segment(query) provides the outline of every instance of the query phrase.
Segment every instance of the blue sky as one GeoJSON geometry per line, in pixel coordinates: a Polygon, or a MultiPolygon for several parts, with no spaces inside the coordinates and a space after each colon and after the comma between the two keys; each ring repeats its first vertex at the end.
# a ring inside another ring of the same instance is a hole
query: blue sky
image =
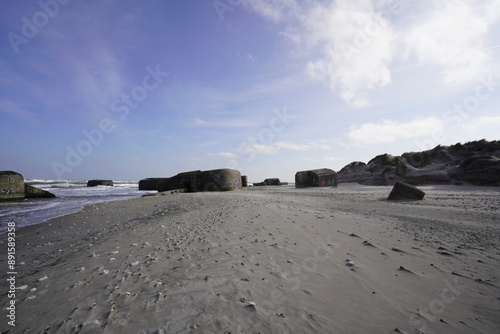
{"type": "Polygon", "coordinates": [[[121,1],[44,0],[32,1],[3,0],[0,4],[0,156],[0,170],[15,170],[30,178],[137,180],[153,176],[168,176],[194,169],[236,168],[256,182],[272,176],[293,182],[295,171],[326,167],[338,170],[352,161],[367,161],[380,153],[395,154],[480,139],[498,140],[500,124],[500,0],[408,1],[404,0],[352,1],[243,0],[121,1]]]}

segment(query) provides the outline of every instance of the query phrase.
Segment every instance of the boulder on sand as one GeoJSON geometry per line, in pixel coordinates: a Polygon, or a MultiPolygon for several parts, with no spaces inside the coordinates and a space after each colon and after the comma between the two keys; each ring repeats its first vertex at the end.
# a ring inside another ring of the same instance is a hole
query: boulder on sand
{"type": "Polygon", "coordinates": [[[11,171],[0,171],[0,200],[6,200],[25,199],[25,193],[24,178],[21,174],[11,171]]]}
{"type": "Polygon", "coordinates": [[[111,180],[101,180],[95,179],[93,180],[89,180],[87,183],[87,187],[91,187],[100,185],[107,186],[113,186],[113,181],[111,180]]]}
{"type": "Polygon", "coordinates": [[[413,186],[406,183],[400,182],[397,181],[394,185],[393,189],[388,197],[388,200],[421,200],[424,198],[425,194],[423,191],[413,186]]]}

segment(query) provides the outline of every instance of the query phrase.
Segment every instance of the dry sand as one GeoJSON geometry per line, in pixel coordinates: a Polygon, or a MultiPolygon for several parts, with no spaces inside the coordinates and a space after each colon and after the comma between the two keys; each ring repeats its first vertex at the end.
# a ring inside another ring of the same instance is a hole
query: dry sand
{"type": "MultiPolygon", "coordinates": [[[[421,187],[427,194],[423,201],[395,202],[385,201],[391,187],[371,187],[347,184],[337,188],[296,189],[289,187],[261,187],[232,192],[179,194],[91,205],[81,212],[17,231],[17,318],[14,333],[467,333],[500,333],[500,193],[498,188],[421,187]]],[[[0,330],[9,331],[6,316],[7,294],[2,290],[0,330]]],[[[1,246],[2,282],[6,281],[6,247],[4,234],[1,246]]]]}

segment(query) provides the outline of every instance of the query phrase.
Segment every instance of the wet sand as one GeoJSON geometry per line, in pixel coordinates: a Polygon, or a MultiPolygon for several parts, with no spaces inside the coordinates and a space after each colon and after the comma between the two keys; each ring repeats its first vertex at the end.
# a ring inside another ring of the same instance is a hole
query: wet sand
{"type": "MultiPolygon", "coordinates": [[[[500,188],[455,186],[419,187],[427,193],[423,201],[386,201],[392,187],[372,187],[346,184],[336,188],[259,187],[224,193],[184,193],[91,205],[81,212],[17,230],[16,326],[12,333],[210,333],[493,333],[500,330],[500,188]]],[[[9,331],[6,292],[2,291],[0,331],[9,331]]],[[[1,281],[6,282],[7,253],[6,235],[1,236],[1,281]]]]}

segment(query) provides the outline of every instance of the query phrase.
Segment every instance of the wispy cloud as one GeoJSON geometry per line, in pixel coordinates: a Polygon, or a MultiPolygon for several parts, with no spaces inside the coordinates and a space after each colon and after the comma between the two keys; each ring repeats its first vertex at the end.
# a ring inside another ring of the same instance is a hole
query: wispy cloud
{"type": "Polygon", "coordinates": [[[371,123],[367,123],[360,125],[355,125],[351,126],[348,136],[355,144],[364,145],[371,145],[388,143],[393,142],[399,139],[404,139],[428,136],[430,136],[443,129],[444,124],[442,120],[434,117],[427,117],[429,118],[416,119],[405,123],[388,120],[384,120],[380,122],[371,123]]]}
{"type": "Polygon", "coordinates": [[[500,2],[495,0],[491,1],[441,1],[433,2],[434,8],[427,13],[415,25],[411,26],[408,33],[405,37],[405,41],[409,53],[415,53],[421,63],[432,63],[440,65],[443,69],[442,74],[444,83],[456,84],[471,80],[475,80],[487,70],[486,65],[490,56],[485,47],[485,37],[489,30],[489,26],[498,19],[500,12],[500,2]]]}
{"type": "Polygon", "coordinates": [[[26,122],[31,122],[36,121],[37,117],[35,113],[28,111],[28,106],[24,104],[11,101],[6,99],[0,98],[0,110],[9,115],[16,118],[26,122]]]}
{"type": "Polygon", "coordinates": [[[327,156],[329,157],[325,157],[324,160],[330,162],[339,162],[346,161],[346,159],[344,158],[339,157],[335,157],[327,156]]]}
{"type": "Polygon", "coordinates": [[[308,145],[301,144],[303,145],[288,142],[280,141],[275,144],[276,147],[282,149],[296,151],[306,151],[310,148],[309,147],[308,145]]]}
{"type": "Polygon", "coordinates": [[[304,144],[300,144],[291,142],[283,141],[279,141],[271,144],[257,144],[247,145],[242,148],[242,151],[255,154],[272,155],[278,154],[279,152],[286,151],[299,151],[303,152],[315,150],[328,150],[332,147],[320,141],[318,142],[313,142],[304,144]]]}
{"type": "Polygon", "coordinates": [[[306,27],[309,31],[306,41],[310,44],[323,46],[323,57],[307,63],[307,71],[312,77],[326,82],[333,91],[337,91],[345,102],[355,107],[363,107],[369,104],[365,92],[391,83],[389,65],[393,58],[396,35],[388,20],[376,11],[371,1],[338,1],[327,7],[317,5],[309,14],[304,22],[306,27]],[[372,33],[367,29],[373,29],[372,33]]]}
{"type": "Polygon", "coordinates": [[[254,144],[252,145],[248,145],[242,148],[242,151],[252,154],[259,155],[274,155],[279,153],[279,148],[273,145],[259,144],[254,144]]]}
{"type": "Polygon", "coordinates": [[[463,130],[471,132],[476,131],[481,131],[482,129],[489,128],[493,128],[497,129],[500,128],[500,116],[482,116],[484,117],[480,117],[467,121],[469,122],[464,123],[460,126],[463,130]]]}
{"type": "Polygon", "coordinates": [[[309,60],[305,66],[306,73],[315,79],[325,82],[333,91],[337,92],[346,103],[356,107],[362,107],[367,105],[368,101],[365,95],[366,91],[387,85],[391,80],[388,66],[393,57],[396,34],[388,19],[381,14],[370,0],[357,1],[355,2],[344,0],[322,3],[298,5],[296,1],[273,1],[265,4],[261,1],[255,1],[249,0],[250,8],[261,15],[274,21],[284,20],[288,23],[287,31],[280,33],[295,43],[302,51],[312,55],[319,54],[314,60],[309,60]],[[366,29],[372,29],[367,36],[366,29]]]}
{"type": "Polygon", "coordinates": [[[230,119],[208,120],[204,120],[200,118],[196,117],[191,119],[190,120],[190,125],[196,127],[201,127],[224,128],[243,128],[247,127],[256,126],[260,123],[244,119],[230,119]]]}
{"type": "Polygon", "coordinates": [[[209,154],[209,156],[213,156],[225,158],[232,159],[237,159],[238,157],[237,155],[229,152],[220,152],[213,154],[209,154]]]}
{"type": "Polygon", "coordinates": [[[369,105],[370,92],[392,84],[392,75],[390,68],[394,61],[405,61],[417,59],[422,64],[435,64],[440,66],[443,83],[448,84],[460,83],[480,76],[486,70],[491,57],[487,49],[487,33],[500,16],[500,2],[496,0],[470,0],[436,1],[426,6],[404,0],[390,1],[377,1],[367,0],[353,1],[345,0],[299,3],[293,0],[277,0],[266,2],[262,0],[245,0],[247,8],[274,22],[284,24],[285,28],[278,33],[293,42],[297,47],[298,53],[306,60],[304,66],[306,73],[313,78],[325,83],[349,105],[355,107],[365,107],[369,105]],[[408,11],[411,5],[414,10],[408,11]]]}

